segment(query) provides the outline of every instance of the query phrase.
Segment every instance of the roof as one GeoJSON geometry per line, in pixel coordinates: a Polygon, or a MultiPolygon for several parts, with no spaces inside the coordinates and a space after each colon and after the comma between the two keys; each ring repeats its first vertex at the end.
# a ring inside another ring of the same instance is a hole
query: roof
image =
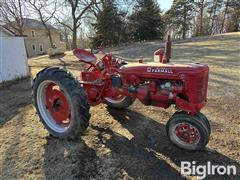
{"type": "MultiPolygon", "coordinates": [[[[45,29],[45,28],[41,21],[35,19],[23,18],[23,22],[24,26],[35,29],[45,29]]],[[[51,29],[57,30],[56,28],[49,24],[47,24],[47,27],[51,29]]]]}
{"type": "Polygon", "coordinates": [[[13,32],[7,28],[1,25],[0,24],[0,29],[1,29],[8,34],[12,36],[15,36],[14,32],[13,32]]]}

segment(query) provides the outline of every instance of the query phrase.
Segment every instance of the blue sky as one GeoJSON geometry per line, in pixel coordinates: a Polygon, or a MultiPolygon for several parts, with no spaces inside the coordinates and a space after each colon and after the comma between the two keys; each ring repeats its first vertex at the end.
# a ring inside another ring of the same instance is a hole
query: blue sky
{"type": "Polygon", "coordinates": [[[165,13],[165,11],[169,10],[173,2],[173,0],[157,0],[160,5],[160,7],[165,13]]]}

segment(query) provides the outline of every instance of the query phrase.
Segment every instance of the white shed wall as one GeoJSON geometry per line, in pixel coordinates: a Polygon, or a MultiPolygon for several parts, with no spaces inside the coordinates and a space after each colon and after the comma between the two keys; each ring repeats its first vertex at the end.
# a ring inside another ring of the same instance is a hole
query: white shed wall
{"type": "Polygon", "coordinates": [[[24,77],[29,75],[29,71],[27,61],[27,57],[23,37],[0,37],[0,82],[11,80],[18,78],[24,77]]]}

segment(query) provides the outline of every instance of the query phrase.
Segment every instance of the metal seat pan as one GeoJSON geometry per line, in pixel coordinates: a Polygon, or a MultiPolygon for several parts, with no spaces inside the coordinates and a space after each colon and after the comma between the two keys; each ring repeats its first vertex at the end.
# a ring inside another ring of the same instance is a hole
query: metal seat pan
{"type": "Polygon", "coordinates": [[[83,61],[89,63],[95,63],[97,59],[97,57],[95,55],[88,51],[84,49],[78,48],[79,49],[75,49],[73,52],[74,55],[81,61],[83,61]]]}

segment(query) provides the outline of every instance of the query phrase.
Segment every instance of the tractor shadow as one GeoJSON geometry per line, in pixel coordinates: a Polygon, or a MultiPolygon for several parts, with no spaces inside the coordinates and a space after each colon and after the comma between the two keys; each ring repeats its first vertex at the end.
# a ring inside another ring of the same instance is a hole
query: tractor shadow
{"type": "MultiPolygon", "coordinates": [[[[127,177],[131,177],[130,179],[151,179],[155,180],[160,179],[176,179],[181,180],[186,178],[181,176],[181,174],[173,167],[164,161],[164,159],[159,159],[154,152],[143,145],[144,141],[140,142],[136,142],[136,139],[134,138],[130,140],[124,136],[116,133],[109,128],[101,127],[92,125],[91,127],[99,132],[98,138],[104,142],[106,142],[105,146],[111,150],[111,155],[113,159],[117,160],[118,164],[117,163],[117,168],[126,174],[127,174],[127,177]],[[104,135],[109,135],[112,137],[106,141],[104,135]]],[[[129,178],[121,178],[119,179],[127,179],[129,178]]],[[[115,179],[113,176],[111,179],[115,179]]]]}
{"type": "Polygon", "coordinates": [[[240,164],[234,160],[226,156],[208,148],[201,151],[193,152],[182,150],[173,145],[168,139],[165,130],[165,125],[157,122],[153,119],[149,118],[138,112],[128,109],[122,110],[108,109],[111,116],[133,135],[133,138],[130,140],[123,136],[118,135],[111,130],[96,127],[100,133],[99,136],[103,138],[103,134],[107,133],[111,135],[111,138],[106,141],[106,146],[112,150],[113,155],[121,159],[122,162],[121,167],[132,177],[147,179],[164,179],[181,179],[179,175],[176,178],[177,171],[173,172],[173,167],[181,167],[181,161],[187,161],[191,162],[195,160],[197,165],[206,165],[209,160],[214,165],[218,164],[225,165],[235,165],[237,170],[237,176],[222,176],[218,175],[212,176],[207,176],[207,179],[239,179],[240,175],[240,164]]]}
{"type": "Polygon", "coordinates": [[[53,138],[50,135],[47,139],[47,144],[44,145],[45,152],[43,166],[44,175],[47,180],[54,179],[123,179],[124,174],[119,173],[124,170],[128,175],[134,179],[159,179],[161,176],[161,179],[186,179],[178,172],[163,160],[157,159],[153,153],[122,136],[119,136],[109,129],[91,125],[91,128],[98,131],[98,139],[103,140],[102,134],[111,134],[111,139],[105,144],[107,148],[111,149],[111,154],[99,157],[94,149],[90,148],[82,139],[77,139],[73,141],[63,141],[53,138]]]}
{"type": "Polygon", "coordinates": [[[88,147],[82,139],[77,139],[72,141],[68,141],[60,140],[51,136],[47,136],[47,142],[44,146],[45,151],[44,158],[43,166],[42,166],[46,180],[59,179],[96,179],[97,175],[97,164],[99,161],[97,156],[95,150],[88,147]]]}
{"type": "Polygon", "coordinates": [[[197,165],[201,164],[204,165],[209,161],[213,164],[230,165],[236,165],[238,176],[207,176],[207,179],[239,179],[239,173],[240,165],[234,160],[226,156],[208,148],[202,151],[194,152],[188,152],[175,147],[168,139],[165,132],[165,125],[157,122],[153,119],[146,116],[139,112],[134,111],[130,109],[122,110],[108,109],[109,115],[119,122],[123,129],[127,130],[132,135],[132,139],[118,133],[104,123],[91,123],[89,130],[85,137],[70,141],[64,141],[48,136],[44,148],[44,161],[42,166],[44,173],[46,179],[124,179],[120,172],[124,171],[130,177],[134,179],[185,179],[180,173],[181,161],[187,161],[191,162],[195,160],[197,165]],[[100,155],[98,146],[103,146],[110,150],[110,154],[100,155]],[[87,141],[92,141],[91,147],[87,145],[84,139],[91,137],[94,131],[94,138],[87,141]]]}
{"type": "Polygon", "coordinates": [[[125,137],[115,133],[108,127],[106,128],[103,124],[99,123],[99,126],[91,124],[89,130],[86,134],[89,138],[89,134],[96,132],[95,138],[91,139],[94,148],[88,146],[84,140],[86,137],[76,139],[71,141],[60,140],[51,136],[46,137],[46,143],[44,146],[44,160],[42,168],[43,168],[45,179],[104,179],[129,179],[124,177],[125,175],[121,173],[124,170],[128,175],[134,179],[159,179],[161,176],[161,179],[187,179],[183,177],[182,178],[179,172],[168,164],[162,159],[158,159],[152,151],[145,148],[144,144],[139,144],[136,139],[130,140],[125,137]],[[103,146],[106,148],[111,150],[110,154],[97,154],[98,148],[103,146]],[[106,134],[112,137],[108,140],[103,139],[106,134]]]}

